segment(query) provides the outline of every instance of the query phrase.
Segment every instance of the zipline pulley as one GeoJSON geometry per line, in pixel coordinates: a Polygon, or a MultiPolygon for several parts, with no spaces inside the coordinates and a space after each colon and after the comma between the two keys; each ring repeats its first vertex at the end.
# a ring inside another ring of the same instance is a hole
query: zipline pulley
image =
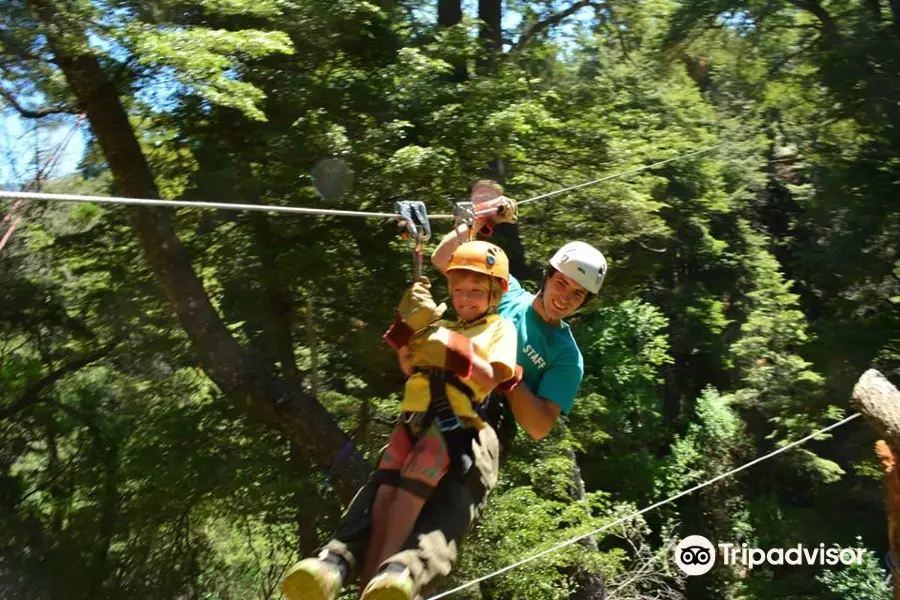
{"type": "Polygon", "coordinates": [[[468,240],[462,240],[458,229],[461,224],[467,225],[469,233],[469,239],[474,239],[475,233],[474,225],[476,218],[474,203],[465,201],[455,203],[452,210],[453,222],[453,228],[457,233],[458,241],[461,243],[468,240]]]}
{"type": "Polygon", "coordinates": [[[424,242],[431,237],[431,229],[427,209],[422,201],[400,201],[395,204],[395,209],[398,215],[398,224],[405,228],[400,236],[406,239],[412,250],[413,266],[413,281],[417,281],[421,274],[421,267],[423,259],[424,242]]]}

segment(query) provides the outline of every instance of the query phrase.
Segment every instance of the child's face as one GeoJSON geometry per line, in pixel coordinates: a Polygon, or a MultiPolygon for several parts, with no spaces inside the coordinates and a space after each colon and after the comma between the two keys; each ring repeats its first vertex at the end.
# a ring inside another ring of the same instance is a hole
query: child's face
{"type": "Polygon", "coordinates": [[[462,271],[451,271],[448,275],[448,282],[452,303],[458,316],[467,321],[475,320],[486,313],[490,304],[490,277],[477,273],[462,271]]]}

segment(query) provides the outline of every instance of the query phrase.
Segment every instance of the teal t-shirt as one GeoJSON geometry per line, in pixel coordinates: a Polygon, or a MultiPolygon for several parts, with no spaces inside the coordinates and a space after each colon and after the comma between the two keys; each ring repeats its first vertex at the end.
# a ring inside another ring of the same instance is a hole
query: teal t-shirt
{"type": "Polygon", "coordinates": [[[523,369],[523,381],[533,393],[560,406],[562,414],[569,414],[583,376],[583,358],[568,326],[564,321],[558,326],[550,325],[540,317],[532,306],[535,295],[524,290],[516,278],[510,276],[508,290],[503,296],[498,306],[498,313],[515,324],[518,336],[517,362],[523,369]]]}

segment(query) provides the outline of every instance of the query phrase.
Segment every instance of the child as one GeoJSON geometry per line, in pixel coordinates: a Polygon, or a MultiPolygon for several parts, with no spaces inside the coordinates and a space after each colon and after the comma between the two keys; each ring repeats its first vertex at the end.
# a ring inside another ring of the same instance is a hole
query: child
{"type": "Polygon", "coordinates": [[[361,576],[364,600],[411,599],[412,581],[408,575],[387,570],[368,581],[384,561],[397,552],[410,534],[425,502],[440,480],[449,470],[463,474],[471,464],[471,450],[475,432],[487,425],[479,418],[476,408],[500,383],[510,388],[515,383],[517,342],[515,326],[498,316],[495,309],[508,285],[509,259],[499,247],[483,241],[470,241],[459,246],[452,256],[446,273],[453,306],[458,316],[457,322],[439,321],[430,326],[430,322],[440,317],[444,309],[434,306],[427,279],[416,282],[405,295],[398,308],[398,313],[385,338],[397,351],[401,366],[408,377],[401,407],[403,411],[375,474],[380,484],[373,504],[371,541],[361,576]]]}

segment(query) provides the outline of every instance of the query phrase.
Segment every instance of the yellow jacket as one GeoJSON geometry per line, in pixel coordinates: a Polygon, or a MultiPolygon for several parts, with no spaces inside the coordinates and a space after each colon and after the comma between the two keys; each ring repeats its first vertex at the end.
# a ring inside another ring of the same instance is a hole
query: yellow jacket
{"type": "MultiPolygon", "coordinates": [[[[513,323],[495,314],[490,314],[480,319],[470,323],[460,320],[455,322],[439,321],[436,325],[444,327],[471,339],[477,355],[493,365],[496,373],[504,380],[513,376],[517,357],[517,332],[513,323]]],[[[424,373],[415,373],[407,379],[401,410],[412,412],[424,412],[428,409],[431,399],[429,377],[424,373]]],[[[480,429],[484,426],[468,397],[452,385],[445,385],[447,397],[456,415],[462,419],[470,420],[475,427],[480,429]]],[[[466,377],[459,380],[472,390],[474,403],[482,402],[492,390],[483,388],[474,381],[466,377]]]]}

